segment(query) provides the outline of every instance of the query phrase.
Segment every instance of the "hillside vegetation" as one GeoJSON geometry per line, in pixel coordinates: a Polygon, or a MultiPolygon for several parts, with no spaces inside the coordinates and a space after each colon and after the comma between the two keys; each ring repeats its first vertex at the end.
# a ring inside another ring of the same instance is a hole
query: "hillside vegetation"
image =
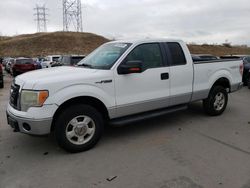
{"type": "Polygon", "coordinates": [[[48,55],[57,54],[87,54],[102,44],[108,41],[106,38],[94,34],[88,33],[66,32],[55,32],[51,33],[41,33],[21,35],[13,37],[0,37],[0,56],[4,56],[17,57],[21,56],[24,57],[31,57],[48,55]]]}
{"type": "MultiPolygon", "coordinates": [[[[32,57],[49,55],[54,54],[87,54],[102,44],[110,40],[101,36],[90,33],[64,32],[53,32],[51,33],[41,33],[21,35],[16,36],[12,37],[0,37],[0,56],[21,57],[32,57]]],[[[250,47],[227,47],[220,45],[188,45],[191,53],[198,54],[211,54],[219,56],[229,54],[250,54],[250,47]]]]}
{"type": "Polygon", "coordinates": [[[212,54],[217,56],[237,54],[240,55],[245,55],[250,54],[250,48],[248,47],[240,46],[236,46],[228,47],[221,45],[188,45],[190,51],[194,54],[212,54]]]}

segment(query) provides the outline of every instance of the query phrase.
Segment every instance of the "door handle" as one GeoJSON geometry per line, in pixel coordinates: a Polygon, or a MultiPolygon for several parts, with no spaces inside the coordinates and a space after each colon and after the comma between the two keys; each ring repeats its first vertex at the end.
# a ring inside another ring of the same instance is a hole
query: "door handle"
{"type": "Polygon", "coordinates": [[[161,80],[165,80],[169,79],[169,73],[162,73],[161,76],[161,80]]]}

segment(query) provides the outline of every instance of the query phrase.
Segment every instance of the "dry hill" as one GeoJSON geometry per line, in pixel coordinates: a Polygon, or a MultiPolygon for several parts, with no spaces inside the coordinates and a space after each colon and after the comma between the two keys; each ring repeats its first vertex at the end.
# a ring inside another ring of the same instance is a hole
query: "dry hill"
{"type": "Polygon", "coordinates": [[[190,51],[194,54],[212,54],[218,56],[233,54],[243,55],[248,54],[250,54],[250,49],[249,47],[239,46],[235,46],[229,47],[221,45],[188,45],[190,51]]]}
{"type": "Polygon", "coordinates": [[[88,33],[66,32],[54,32],[52,33],[41,33],[21,35],[13,37],[0,37],[0,56],[9,56],[13,57],[24,56],[33,57],[41,55],[58,54],[87,54],[102,44],[108,41],[106,38],[94,34],[88,33]]]}
{"type": "MultiPolygon", "coordinates": [[[[52,33],[41,33],[21,35],[13,37],[0,37],[0,56],[7,56],[16,57],[20,56],[33,57],[43,55],[41,56],[52,54],[87,54],[97,47],[109,40],[101,36],[89,33],[65,32],[54,32],[52,33]]],[[[220,45],[189,45],[190,53],[200,54],[213,54],[218,56],[228,54],[250,54],[250,48],[244,47],[227,47],[220,45]]]]}

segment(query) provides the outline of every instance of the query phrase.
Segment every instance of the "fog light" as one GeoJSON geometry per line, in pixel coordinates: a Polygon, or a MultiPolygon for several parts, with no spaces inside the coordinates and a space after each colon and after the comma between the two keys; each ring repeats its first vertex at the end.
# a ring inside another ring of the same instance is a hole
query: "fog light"
{"type": "Polygon", "coordinates": [[[31,128],[29,124],[25,123],[23,123],[23,126],[24,130],[29,131],[31,130],[31,128]]]}

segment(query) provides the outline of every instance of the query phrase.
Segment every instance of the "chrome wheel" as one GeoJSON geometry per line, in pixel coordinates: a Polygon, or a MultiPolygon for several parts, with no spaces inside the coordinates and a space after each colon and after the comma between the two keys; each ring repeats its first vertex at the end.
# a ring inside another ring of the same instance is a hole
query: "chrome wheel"
{"type": "Polygon", "coordinates": [[[67,124],[66,129],[66,138],[72,143],[77,145],[81,145],[86,143],[91,140],[95,132],[96,127],[94,122],[93,119],[88,116],[82,115],[74,118],[67,124]]]}
{"type": "Polygon", "coordinates": [[[214,108],[217,112],[218,111],[222,110],[225,104],[225,97],[223,93],[221,92],[220,92],[216,94],[214,104],[214,108]]]}

